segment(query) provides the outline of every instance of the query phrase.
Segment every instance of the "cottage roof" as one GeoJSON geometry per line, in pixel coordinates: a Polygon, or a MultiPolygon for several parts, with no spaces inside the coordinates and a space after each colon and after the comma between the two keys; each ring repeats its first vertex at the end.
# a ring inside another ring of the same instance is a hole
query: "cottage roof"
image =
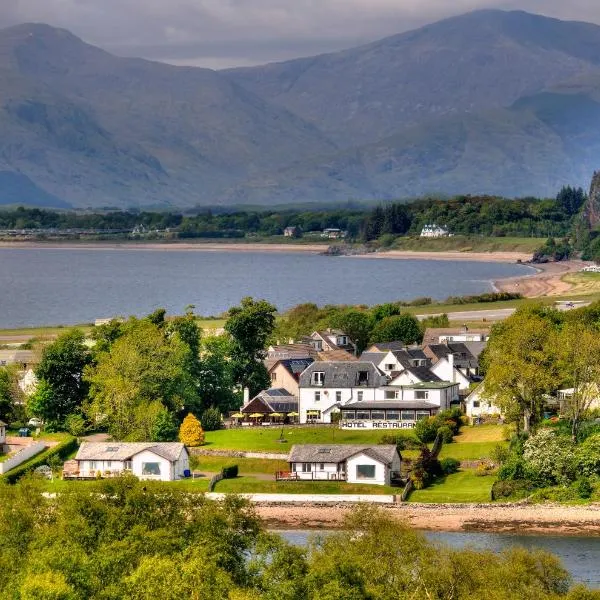
{"type": "Polygon", "coordinates": [[[301,373],[309,366],[314,362],[314,358],[291,358],[287,359],[280,360],[268,370],[271,370],[279,365],[283,366],[288,372],[291,376],[298,380],[301,373]]]}
{"type": "Polygon", "coordinates": [[[337,347],[335,349],[327,351],[319,352],[317,356],[318,360],[322,362],[343,361],[356,361],[358,360],[354,355],[344,350],[337,347]]]}
{"type": "Polygon", "coordinates": [[[375,400],[377,401],[362,401],[350,403],[343,406],[342,410],[417,410],[439,409],[439,406],[428,402],[419,400],[403,401],[396,400],[382,401],[375,400]]]}
{"type": "Polygon", "coordinates": [[[412,366],[407,368],[406,367],[406,372],[411,374],[422,382],[440,382],[443,380],[441,378],[433,373],[429,367],[424,366],[420,366],[416,367],[412,366]]]}
{"type": "Polygon", "coordinates": [[[372,344],[367,350],[367,352],[377,352],[384,353],[390,351],[397,351],[405,349],[406,344],[400,340],[396,341],[379,343],[372,344]]]}
{"type": "Polygon", "coordinates": [[[371,362],[377,366],[384,358],[387,354],[387,351],[383,352],[374,352],[368,351],[362,353],[359,359],[362,362],[371,362]]]}
{"type": "Polygon", "coordinates": [[[453,354],[455,367],[464,367],[477,368],[478,364],[477,357],[473,356],[468,347],[462,342],[457,343],[437,344],[430,344],[426,347],[429,353],[436,357],[437,361],[446,358],[453,354]]]}
{"type": "Polygon", "coordinates": [[[288,462],[310,462],[337,463],[343,462],[355,455],[362,453],[367,454],[374,459],[382,463],[387,465],[391,464],[397,452],[396,445],[376,445],[378,446],[341,444],[337,445],[327,445],[307,444],[305,445],[294,445],[290,451],[288,458],[288,462]]]}
{"type": "Polygon", "coordinates": [[[177,460],[184,449],[184,444],[176,442],[153,443],[153,442],[130,443],[122,442],[83,442],[80,447],[75,457],[76,460],[108,460],[121,461],[128,460],[141,452],[148,450],[161,457],[173,462],[177,460]]]}
{"type": "Polygon", "coordinates": [[[423,339],[423,344],[432,344],[430,343],[439,344],[440,342],[440,336],[445,337],[445,336],[470,335],[479,335],[487,337],[490,333],[489,329],[477,328],[470,328],[466,329],[463,327],[459,327],[455,328],[426,328],[423,339]]]}
{"type": "Polygon", "coordinates": [[[310,365],[300,376],[300,387],[306,388],[313,387],[347,388],[362,387],[377,387],[387,384],[387,377],[371,362],[355,361],[342,361],[340,362],[317,362],[310,365]],[[324,372],[322,385],[313,384],[312,375],[315,372],[324,372]],[[365,382],[361,378],[365,372],[368,375],[365,382]],[[359,379],[361,382],[359,386],[359,379]]]}
{"type": "Polygon", "coordinates": [[[274,412],[287,413],[298,411],[298,399],[289,392],[283,388],[272,388],[267,390],[262,391],[250,401],[247,405],[242,408],[242,412],[246,414],[259,413],[269,414],[274,412]]]}

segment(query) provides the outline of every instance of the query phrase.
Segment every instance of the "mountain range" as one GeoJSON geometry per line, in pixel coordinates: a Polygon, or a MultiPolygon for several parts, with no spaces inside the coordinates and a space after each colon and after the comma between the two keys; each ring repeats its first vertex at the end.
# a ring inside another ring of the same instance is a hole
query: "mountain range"
{"type": "Polygon", "coordinates": [[[36,23],[0,30],[0,203],[63,207],[159,208],[241,203],[262,204],[404,198],[428,194],[554,195],[562,184],[584,185],[600,162],[600,27],[586,23],[561,21],[526,13],[489,10],[470,13],[350,50],[263,66],[217,71],[118,57],[89,45],[67,31],[36,23]]]}

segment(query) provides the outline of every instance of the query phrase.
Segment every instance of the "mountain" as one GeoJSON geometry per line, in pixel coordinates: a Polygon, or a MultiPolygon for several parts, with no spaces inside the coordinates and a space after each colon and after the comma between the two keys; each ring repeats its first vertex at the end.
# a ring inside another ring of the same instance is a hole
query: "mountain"
{"type": "Polygon", "coordinates": [[[191,205],[213,201],[224,189],[259,171],[285,164],[292,153],[297,160],[333,150],[334,145],[314,127],[286,110],[268,103],[212,70],[176,67],[137,59],[118,58],[86,44],[68,32],[41,25],[24,25],[0,31],[0,131],[0,170],[17,170],[49,192],[76,206],[191,205]]]}
{"type": "Polygon", "coordinates": [[[535,93],[576,75],[600,68],[600,27],[584,23],[566,22],[521,12],[489,11],[476,12],[442,21],[417,30],[387,38],[375,43],[341,52],[269,65],[226,71],[231,79],[267,100],[275,102],[314,124],[342,146],[353,146],[378,140],[391,132],[444,115],[470,113],[489,108],[509,106],[521,97],[535,93]]]}
{"type": "Polygon", "coordinates": [[[417,196],[423,194],[485,193],[511,196],[554,194],[562,184],[584,185],[597,167],[600,148],[600,26],[561,21],[522,12],[478,11],[345,51],[257,67],[219,71],[179,67],[136,59],[116,57],[79,39],[66,31],[32,23],[0,31],[0,204],[23,202],[81,207],[163,207],[243,203],[260,204],[417,196]]]}

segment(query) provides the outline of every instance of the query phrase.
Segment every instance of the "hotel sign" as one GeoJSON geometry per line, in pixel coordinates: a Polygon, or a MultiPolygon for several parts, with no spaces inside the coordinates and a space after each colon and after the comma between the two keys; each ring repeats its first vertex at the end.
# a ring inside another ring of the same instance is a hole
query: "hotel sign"
{"type": "Polygon", "coordinates": [[[411,429],[415,427],[417,421],[362,421],[342,420],[340,423],[340,429],[393,429],[400,430],[411,429]]]}

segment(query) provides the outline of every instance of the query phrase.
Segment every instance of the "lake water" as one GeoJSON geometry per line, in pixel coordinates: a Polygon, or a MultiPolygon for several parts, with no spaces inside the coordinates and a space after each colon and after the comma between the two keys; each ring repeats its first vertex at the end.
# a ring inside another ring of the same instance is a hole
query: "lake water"
{"type": "MultiPolygon", "coordinates": [[[[440,542],[456,548],[470,547],[477,549],[498,552],[513,546],[520,546],[530,549],[541,549],[552,553],[560,559],[565,567],[571,574],[576,583],[581,583],[594,588],[600,588],[600,537],[575,537],[530,535],[532,536],[472,532],[474,533],[452,532],[423,532],[430,541],[440,542]]],[[[297,545],[306,545],[309,537],[315,534],[327,534],[327,531],[293,530],[295,531],[277,531],[288,541],[297,545]]]]}
{"type": "Polygon", "coordinates": [[[187,304],[194,304],[199,315],[216,315],[237,304],[244,295],[265,298],[283,310],[303,302],[346,304],[375,304],[389,301],[427,296],[440,300],[452,295],[476,294],[492,290],[492,280],[531,273],[531,267],[514,264],[412,260],[364,259],[353,257],[331,257],[296,253],[222,252],[128,249],[64,249],[48,247],[40,249],[0,248],[0,327],[11,327],[92,322],[97,318],[146,314],[162,306],[171,314],[181,314],[187,304]]]}

